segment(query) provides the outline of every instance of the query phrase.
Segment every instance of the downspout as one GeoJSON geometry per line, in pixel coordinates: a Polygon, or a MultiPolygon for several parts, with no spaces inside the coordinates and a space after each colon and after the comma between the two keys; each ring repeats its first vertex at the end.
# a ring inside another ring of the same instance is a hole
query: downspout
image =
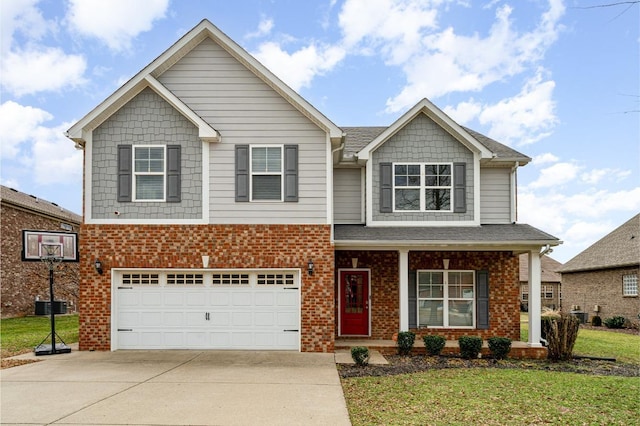
{"type": "Polygon", "coordinates": [[[553,252],[553,250],[548,243],[540,253],[540,257],[541,257],[549,253],[553,252]]]}
{"type": "Polygon", "coordinates": [[[516,223],[518,218],[517,209],[518,204],[517,199],[517,182],[517,168],[519,167],[519,163],[517,160],[512,168],[513,180],[513,223],[516,223]]]}

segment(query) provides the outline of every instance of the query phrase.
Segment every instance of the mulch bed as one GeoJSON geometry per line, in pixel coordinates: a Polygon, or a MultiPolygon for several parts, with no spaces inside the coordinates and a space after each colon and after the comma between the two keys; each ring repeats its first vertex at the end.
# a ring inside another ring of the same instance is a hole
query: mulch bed
{"type": "Polygon", "coordinates": [[[393,355],[384,357],[389,361],[389,365],[377,365],[359,366],[351,364],[338,364],[338,371],[341,378],[376,376],[387,376],[420,372],[432,370],[462,368],[486,368],[509,369],[537,370],[611,376],[640,377],[640,368],[636,365],[618,362],[584,359],[577,359],[561,362],[554,362],[546,360],[516,360],[512,359],[496,360],[491,358],[468,360],[453,356],[439,356],[435,357],[422,355],[408,356],[393,355]]]}

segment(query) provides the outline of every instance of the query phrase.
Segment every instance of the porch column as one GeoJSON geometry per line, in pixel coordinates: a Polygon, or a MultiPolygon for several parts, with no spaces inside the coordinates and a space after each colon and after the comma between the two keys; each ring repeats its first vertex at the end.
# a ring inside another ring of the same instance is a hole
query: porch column
{"type": "Polygon", "coordinates": [[[529,295],[528,304],[529,322],[528,345],[531,347],[541,347],[540,339],[541,337],[541,264],[540,253],[536,250],[531,250],[528,255],[528,267],[529,295]]]}
{"type": "Polygon", "coordinates": [[[409,331],[409,320],[408,316],[409,308],[409,278],[408,274],[409,272],[408,255],[409,251],[405,249],[398,250],[399,258],[399,317],[400,331],[409,331]]]}

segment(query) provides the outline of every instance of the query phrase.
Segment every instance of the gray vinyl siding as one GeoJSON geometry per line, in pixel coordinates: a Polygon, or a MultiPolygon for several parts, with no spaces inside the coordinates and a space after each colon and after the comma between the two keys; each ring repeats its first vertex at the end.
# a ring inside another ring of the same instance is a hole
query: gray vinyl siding
{"type": "Polygon", "coordinates": [[[511,170],[508,168],[481,168],[480,175],[480,184],[481,188],[480,192],[481,224],[502,224],[511,222],[511,170]]]}
{"type": "Polygon", "coordinates": [[[362,194],[361,169],[357,168],[351,168],[349,169],[334,169],[333,179],[334,213],[334,223],[351,224],[357,224],[362,223],[362,194]]]}
{"type": "Polygon", "coordinates": [[[424,114],[420,114],[377,149],[372,156],[372,196],[373,204],[372,215],[374,221],[472,221],[474,217],[474,181],[473,177],[475,172],[473,153],[443,129],[424,114]],[[402,212],[380,213],[380,162],[404,163],[419,162],[466,162],[466,201],[467,209],[466,213],[442,212],[402,212]]]}
{"type": "Polygon", "coordinates": [[[152,90],[147,87],[92,132],[92,174],[91,178],[92,192],[92,219],[115,219],[114,211],[121,212],[118,217],[128,219],[202,219],[202,143],[198,136],[198,129],[180,113],[152,90]],[[118,145],[181,145],[181,202],[118,202],[118,174],[117,157],[118,145]]]}
{"type": "Polygon", "coordinates": [[[326,133],[313,123],[270,87],[214,42],[207,38],[168,70],[158,77],[159,81],[177,96],[196,113],[221,134],[222,141],[209,144],[210,192],[209,211],[211,223],[293,223],[322,224],[327,223],[327,148],[326,133]],[[267,144],[284,145],[298,145],[298,202],[235,202],[235,175],[234,164],[236,144],[261,145],[267,144]]]}

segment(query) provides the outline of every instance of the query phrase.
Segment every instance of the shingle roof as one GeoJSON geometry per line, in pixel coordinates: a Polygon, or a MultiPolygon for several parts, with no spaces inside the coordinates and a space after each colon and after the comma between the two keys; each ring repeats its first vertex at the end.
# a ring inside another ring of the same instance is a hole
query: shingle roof
{"type": "MultiPolygon", "coordinates": [[[[344,155],[348,157],[357,153],[366,146],[388,128],[384,126],[373,126],[369,127],[341,127],[345,134],[345,142],[344,155]]],[[[497,159],[511,159],[529,162],[531,158],[478,132],[468,128],[463,127],[469,134],[488,149],[495,154],[497,159]]]]}
{"type": "MultiPolygon", "coordinates": [[[[563,265],[563,264],[552,258],[546,255],[541,257],[541,282],[561,282],[561,275],[558,271],[563,265]]],[[[519,270],[520,282],[528,282],[528,254],[522,254],[519,258],[520,264],[519,270]]]]}
{"type": "Polygon", "coordinates": [[[567,262],[560,271],[562,273],[630,266],[636,266],[640,264],[640,213],[589,247],[567,262]]]}
{"type": "Polygon", "coordinates": [[[357,241],[366,242],[384,241],[389,242],[399,241],[411,243],[448,243],[471,244],[475,243],[482,244],[502,243],[525,244],[549,244],[556,245],[561,242],[553,236],[526,224],[493,224],[480,226],[458,227],[454,226],[436,227],[369,227],[362,225],[335,225],[334,235],[336,243],[343,242],[353,242],[357,241]]]}
{"type": "Polygon", "coordinates": [[[27,194],[5,186],[0,186],[0,200],[5,203],[20,207],[35,212],[53,217],[70,222],[74,224],[80,224],[82,221],[82,216],[61,207],[55,203],[27,194]]]}

